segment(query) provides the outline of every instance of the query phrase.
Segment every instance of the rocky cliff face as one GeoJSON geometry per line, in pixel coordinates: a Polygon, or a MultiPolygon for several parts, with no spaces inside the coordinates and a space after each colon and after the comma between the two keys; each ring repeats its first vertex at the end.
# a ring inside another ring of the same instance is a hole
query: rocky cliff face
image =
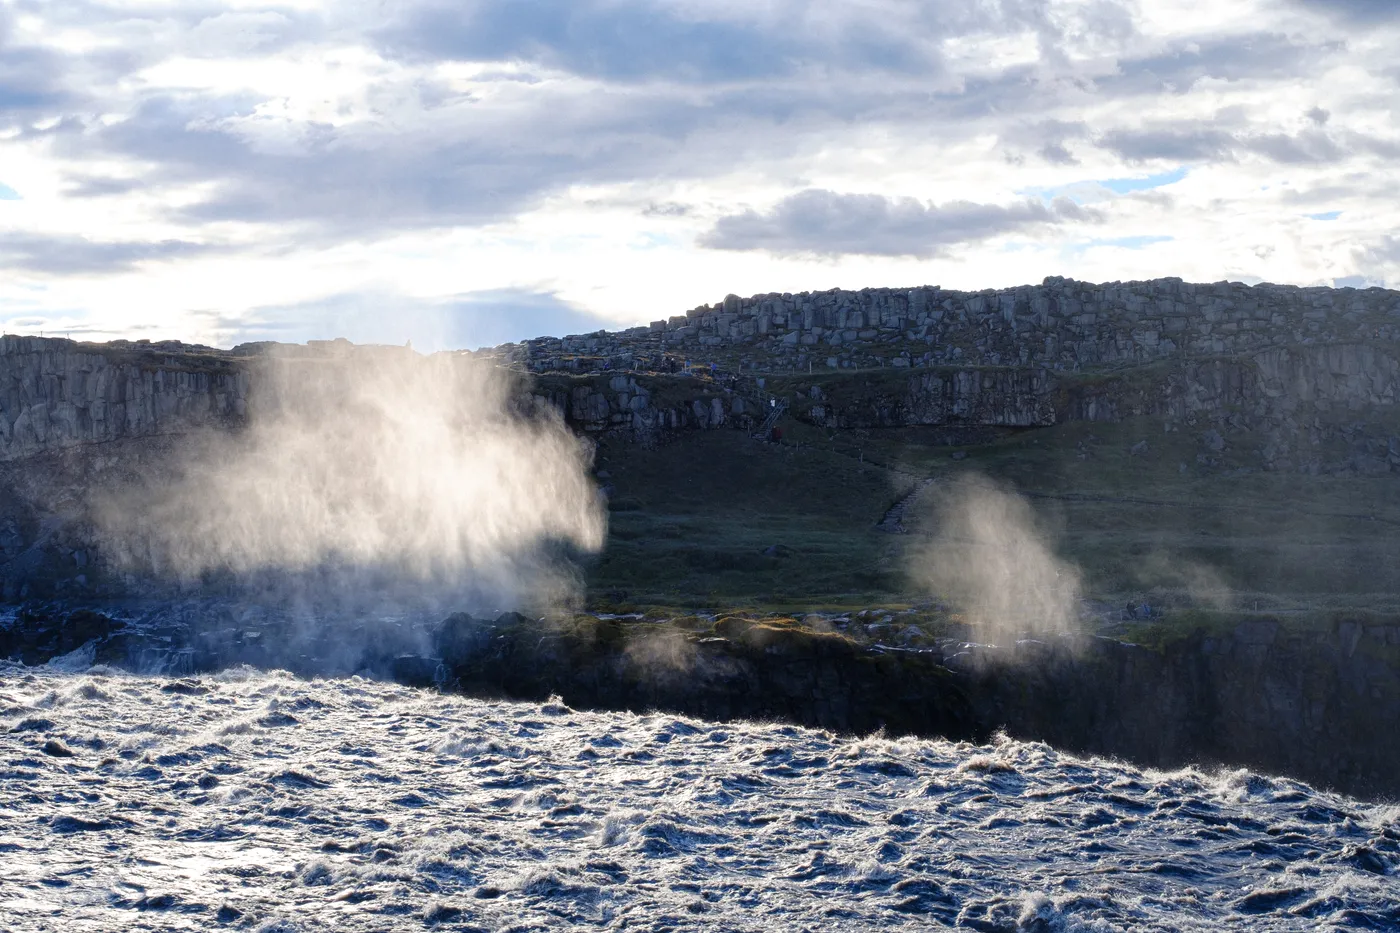
{"type": "Polygon", "coordinates": [[[99,612],[38,610],[0,618],[0,654],[35,664],[91,643],[96,661],[142,671],[183,675],[245,664],[288,669],[311,676],[366,671],[416,685],[445,687],[480,695],[539,700],[558,694],[573,708],[666,710],[719,720],[739,718],[785,721],[844,733],[939,736],[983,741],[997,729],[1079,752],[1118,757],[1149,767],[1243,766],[1361,795],[1393,798],[1400,793],[1400,743],[1381,741],[1400,714],[1400,628],[1393,620],[1339,619],[1332,627],[1296,631],[1263,616],[1214,632],[1200,631],[1156,649],[1082,634],[1023,639],[996,646],[943,637],[933,649],[893,648],[780,620],[735,618],[637,621],[584,617],[546,622],[508,613],[490,622],[458,613],[437,625],[409,626],[396,619],[341,620],[317,628],[301,617],[250,613],[244,606],[205,604],[160,608],[145,618],[99,612]]]}
{"type": "Polygon", "coordinates": [[[177,344],[81,344],[70,340],[5,336],[0,339],[0,460],[13,460],[77,445],[184,432],[196,427],[226,425],[245,417],[249,375],[230,354],[177,344]]]}
{"type": "Polygon", "coordinates": [[[617,370],[668,352],[694,362],[725,360],[733,370],[783,372],[812,368],[859,369],[876,367],[1027,366],[1057,371],[1120,366],[1191,357],[1251,354],[1274,347],[1376,341],[1392,346],[1400,337],[1400,292],[1375,288],[1363,290],[1224,283],[1194,284],[1175,279],[1096,285],[1051,276],[1040,285],[969,293],[930,287],[725,297],[724,301],[628,331],[534,340],[487,351],[539,371],[576,369],[605,362],[617,370]]]}
{"type": "MultiPolygon", "coordinates": [[[[1300,463],[1299,449],[1361,426],[1359,446],[1388,463],[1390,434],[1365,428],[1375,410],[1393,408],[1400,383],[1400,291],[1187,284],[1176,279],[1099,285],[1052,278],[1037,286],[969,293],[929,287],[730,297],[723,302],[627,331],[535,340],[470,354],[549,376],[534,390],[582,432],[623,431],[647,439],[669,430],[753,425],[775,393],[798,400],[797,413],[814,423],[837,428],[924,425],[1044,426],[1071,420],[1110,421],[1140,415],[1267,434],[1265,462],[1300,463]],[[909,376],[842,393],[824,392],[822,374],[863,378],[870,372],[909,376]],[[765,386],[765,377],[782,377],[781,385],[765,386]]],[[[229,352],[172,343],[79,344],[65,339],[0,338],[0,460],[87,443],[182,432],[198,426],[234,424],[246,415],[252,358],[267,347],[229,352]]],[[[323,341],[318,353],[348,349],[323,341]]]]}
{"type": "MultiPolygon", "coordinates": [[[[1074,421],[1107,422],[1149,417],[1163,431],[1190,431],[1208,447],[1196,459],[1210,470],[1211,450],[1247,452],[1261,469],[1382,474],[1400,469],[1400,293],[1163,281],[1096,286],[1053,278],[1040,286],[974,294],[929,288],[736,297],[639,330],[534,341],[473,355],[533,371],[533,401],[554,406],[578,432],[620,434],[648,443],[685,429],[755,429],[776,397],[792,403],[791,416],[831,430],[927,426],[956,429],[1037,428],[1074,421]]],[[[0,348],[0,583],[7,598],[21,597],[44,579],[82,589],[94,575],[81,502],[94,487],[160,467],[166,446],[192,430],[235,426],[246,418],[258,384],[256,361],[269,355],[311,360],[362,352],[341,340],[302,347],[253,346],[224,351],[175,343],[83,344],[61,339],[3,337],[0,348]]]]}

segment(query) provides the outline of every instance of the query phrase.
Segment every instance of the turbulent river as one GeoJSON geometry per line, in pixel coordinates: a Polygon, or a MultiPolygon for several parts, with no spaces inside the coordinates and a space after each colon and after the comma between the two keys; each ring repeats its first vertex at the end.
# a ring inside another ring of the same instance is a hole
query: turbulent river
{"type": "Polygon", "coordinates": [[[487,702],[360,679],[303,680],[244,669],[193,679],[140,677],[102,668],[67,670],[0,664],[0,916],[11,931],[247,929],[265,931],[638,929],[738,931],[955,928],[1014,931],[1399,929],[1400,807],[1364,803],[1250,773],[1155,772],[1058,753],[1045,745],[1003,740],[987,746],[879,737],[852,740],[786,725],[708,723],[665,715],[578,712],[559,704],[487,702]]]}

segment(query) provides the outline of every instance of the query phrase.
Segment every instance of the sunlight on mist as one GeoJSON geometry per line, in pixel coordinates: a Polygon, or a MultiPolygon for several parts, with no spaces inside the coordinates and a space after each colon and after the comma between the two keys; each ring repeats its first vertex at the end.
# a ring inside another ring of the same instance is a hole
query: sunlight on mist
{"type": "Polygon", "coordinates": [[[148,569],[186,581],[213,574],[321,574],[360,584],[371,581],[439,588],[449,595],[556,596],[571,584],[559,561],[550,557],[561,545],[594,552],[604,544],[606,514],[588,470],[592,454],[588,444],[575,438],[553,409],[526,410],[509,373],[460,356],[441,354],[424,358],[407,349],[358,347],[341,353],[303,351],[294,358],[269,357],[255,370],[246,429],[229,435],[211,434],[192,443],[173,483],[161,483],[102,504],[99,521],[115,543],[118,566],[148,569]]]}
{"type": "Polygon", "coordinates": [[[982,477],[964,477],[941,492],[934,504],[936,531],[928,546],[914,549],[909,569],[913,581],[946,599],[993,640],[1013,639],[1023,635],[1067,632],[1075,628],[1081,597],[1081,576],[1078,568],[1055,555],[1045,531],[1039,526],[1028,501],[982,477]]]}

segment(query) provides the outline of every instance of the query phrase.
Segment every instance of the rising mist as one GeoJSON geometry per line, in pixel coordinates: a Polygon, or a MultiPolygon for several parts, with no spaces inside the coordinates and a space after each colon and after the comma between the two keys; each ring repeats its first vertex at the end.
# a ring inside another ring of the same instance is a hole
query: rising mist
{"type": "Polygon", "coordinates": [[[1081,575],[1077,567],[1055,555],[1049,536],[1024,498],[984,477],[969,476],[935,489],[932,506],[934,534],[925,546],[913,548],[908,571],[915,583],[945,599],[991,640],[998,642],[1028,634],[1054,634],[1075,629],[1081,600],[1081,575]]]}
{"type": "Polygon", "coordinates": [[[270,356],[256,367],[245,429],[189,439],[173,467],[176,475],[101,501],[95,511],[117,568],[127,572],[144,571],[190,584],[214,580],[313,587],[321,597],[352,597],[363,591],[404,591],[462,605],[544,603],[566,598],[575,583],[561,552],[599,550],[605,537],[606,515],[589,472],[591,452],[547,405],[534,406],[508,372],[456,355],[420,356],[404,348],[361,348],[270,356]]]}

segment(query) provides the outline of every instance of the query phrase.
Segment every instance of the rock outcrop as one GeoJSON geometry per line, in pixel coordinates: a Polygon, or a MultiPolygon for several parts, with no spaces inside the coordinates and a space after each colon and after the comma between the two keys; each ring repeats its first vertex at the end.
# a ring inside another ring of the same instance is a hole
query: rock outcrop
{"type": "MultiPolygon", "coordinates": [[[[1374,409],[1393,407],[1400,384],[1400,292],[1219,283],[1199,286],[1176,279],[1097,285],[1052,277],[1040,285],[969,293],[930,287],[728,297],[721,302],[631,330],[535,340],[462,354],[541,375],[534,394],[556,406],[580,432],[626,432],[650,440],[667,431],[725,426],[751,427],[775,394],[801,401],[794,413],[824,427],[855,428],[925,425],[1042,426],[1073,420],[1108,421],[1139,415],[1267,434],[1261,462],[1286,467],[1310,462],[1298,449],[1344,434],[1372,465],[1391,461],[1391,436],[1364,427],[1374,409]],[[855,377],[854,390],[821,397],[822,374],[855,377]]],[[[301,349],[266,343],[223,351],[171,342],[84,344],[62,339],[0,338],[0,461],[83,444],[236,423],[246,416],[254,359],[269,353],[351,353],[345,341],[322,341],[301,349]]]]}
{"type": "Polygon", "coordinates": [[[457,613],[436,625],[381,618],[311,624],[301,615],[250,613],[246,606],[203,603],[155,609],[151,616],[39,607],[0,619],[0,655],[38,664],[68,652],[85,653],[85,661],[183,676],[244,664],[284,668],[310,676],[362,672],[420,686],[539,701],[558,695],[573,708],[663,710],[718,720],[763,718],[853,734],[886,733],[984,740],[996,730],[1083,753],[1114,756],[1146,766],[1226,765],[1291,776],[1353,794],[1392,798],[1400,794],[1400,744],[1382,740],[1400,713],[1400,628],[1393,619],[1339,617],[1331,626],[1294,629],[1263,614],[1213,631],[1193,631],[1156,648],[1087,635],[1040,636],[994,646],[946,636],[927,649],[896,648],[786,619],[729,617],[652,620],[580,617],[544,621],[509,612],[492,620],[457,613]]]}
{"type": "Polygon", "coordinates": [[[245,417],[249,374],[234,354],[172,342],[159,344],[119,342],[100,345],[79,343],[65,339],[4,336],[0,340],[0,460],[13,460],[52,450],[122,439],[181,433],[196,427],[228,425],[245,417]]]}
{"type": "Polygon", "coordinates": [[[531,340],[482,352],[537,371],[653,368],[665,353],[695,364],[723,360],[731,371],[790,372],[811,368],[848,369],[959,366],[1027,366],[1054,371],[1112,367],[1191,357],[1249,355],[1272,347],[1376,341],[1391,346],[1400,338],[1400,292],[1375,288],[1360,290],[1229,283],[1193,284],[1172,278],[1140,282],[1092,284],[1051,276],[1040,285],[969,292],[928,287],[726,297],[724,301],[628,331],[531,340]]]}

